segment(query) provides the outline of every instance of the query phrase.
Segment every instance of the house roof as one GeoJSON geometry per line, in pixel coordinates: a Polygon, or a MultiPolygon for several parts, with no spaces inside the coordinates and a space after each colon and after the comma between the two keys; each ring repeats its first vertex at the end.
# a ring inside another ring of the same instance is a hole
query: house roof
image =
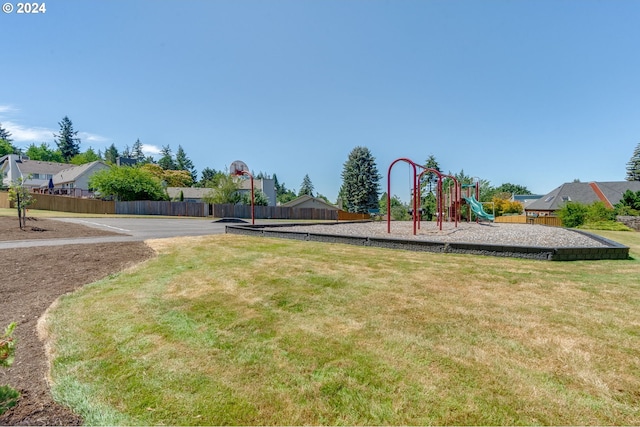
{"type": "Polygon", "coordinates": [[[303,204],[308,201],[312,201],[314,203],[319,205],[318,208],[321,209],[338,209],[334,204],[329,203],[322,199],[313,197],[308,195],[302,195],[295,199],[281,205],[281,206],[294,208],[299,206],[303,204]]]}
{"type": "Polygon", "coordinates": [[[16,161],[21,173],[25,176],[29,174],[49,174],[54,175],[59,172],[63,170],[75,166],[71,164],[51,162],[32,160],[21,158],[17,158],[16,161]]]}
{"type": "Polygon", "coordinates": [[[183,187],[167,187],[167,192],[170,198],[174,199],[179,197],[181,190],[183,193],[183,197],[186,199],[201,199],[205,197],[208,193],[212,191],[212,188],[205,188],[183,187]]]}
{"type": "Polygon", "coordinates": [[[628,190],[635,192],[640,191],[640,181],[617,181],[615,182],[575,182],[563,184],[541,198],[533,202],[526,207],[527,210],[546,211],[554,211],[560,209],[565,203],[570,201],[588,204],[598,201],[602,201],[607,204],[614,205],[620,202],[624,193],[628,190]]]}
{"type": "Polygon", "coordinates": [[[92,162],[76,166],[77,165],[72,165],[69,167],[60,171],[54,175],[53,180],[54,185],[58,185],[76,181],[77,179],[88,171],[96,167],[96,165],[100,164],[106,167],[108,167],[103,161],[99,161],[92,162]]]}
{"type": "Polygon", "coordinates": [[[518,195],[514,194],[512,197],[512,200],[520,203],[525,207],[529,206],[530,204],[543,197],[543,195],[518,195]]]}

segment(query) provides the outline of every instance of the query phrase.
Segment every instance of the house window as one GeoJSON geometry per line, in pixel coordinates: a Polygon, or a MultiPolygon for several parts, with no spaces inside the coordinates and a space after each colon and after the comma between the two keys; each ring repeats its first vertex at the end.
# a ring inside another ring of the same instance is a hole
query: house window
{"type": "Polygon", "coordinates": [[[551,202],[553,200],[554,196],[550,196],[548,197],[543,201],[547,202],[551,202]]]}
{"type": "Polygon", "coordinates": [[[566,202],[571,201],[571,200],[570,196],[562,196],[562,201],[566,202]]]}

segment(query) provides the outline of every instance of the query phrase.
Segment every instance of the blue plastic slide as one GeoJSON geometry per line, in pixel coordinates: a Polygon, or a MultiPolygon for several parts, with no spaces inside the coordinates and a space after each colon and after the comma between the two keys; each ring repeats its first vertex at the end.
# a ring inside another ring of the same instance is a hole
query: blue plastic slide
{"type": "Polygon", "coordinates": [[[472,194],[471,197],[465,197],[465,201],[469,204],[472,210],[479,218],[494,221],[495,218],[494,215],[486,213],[483,208],[483,206],[472,194]]]}

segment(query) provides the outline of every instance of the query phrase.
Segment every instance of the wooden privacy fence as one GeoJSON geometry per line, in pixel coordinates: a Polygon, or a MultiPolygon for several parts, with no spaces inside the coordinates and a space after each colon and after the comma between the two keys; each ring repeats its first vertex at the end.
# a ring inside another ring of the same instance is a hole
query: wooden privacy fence
{"type": "Polygon", "coordinates": [[[120,202],[115,202],[115,214],[140,215],[182,216],[199,217],[203,217],[207,216],[206,204],[202,203],[188,202],[152,201],[132,201],[120,202]]]}
{"type": "MultiPolygon", "coordinates": [[[[95,199],[61,196],[33,193],[31,195],[34,202],[29,208],[33,209],[66,212],[84,213],[93,214],[111,214],[115,213],[115,206],[114,202],[95,199]]],[[[8,193],[2,192],[0,195],[0,207],[12,207],[8,200],[8,193]]]]}
{"type": "MultiPolygon", "coordinates": [[[[226,217],[251,219],[251,207],[247,205],[219,204],[213,205],[195,202],[145,201],[130,201],[126,202],[106,201],[95,199],[33,193],[32,196],[36,201],[30,208],[41,210],[95,214],[157,215],[166,216],[212,217],[222,218],[226,217]]],[[[324,220],[336,221],[341,220],[369,220],[371,215],[351,213],[339,210],[308,208],[296,208],[277,206],[255,206],[255,219],[324,220]]],[[[11,203],[9,201],[7,192],[0,192],[0,208],[11,208],[11,203]]]]}
{"type": "MultiPolygon", "coordinates": [[[[278,206],[255,206],[255,219],[287,219],[310,220],[338,220],[338,210],[307,208],[294,208],[278,206]]],[[[221,218],[225,217],[240,218],[251,218],[251,206],[247,205],[219,204],[212,205],[209,213],[211,216],[221,218]]]]}
{"type": "Polygon", "coordinates": [[[495,218],[495,222],[500,223],[512,223],[531,224],[535,224],[560,227],[563,225],[559,217],[551,216],[542,216],[536,217],[521,215],[508,215],[506,216],[500,216],[495,218]]]}
{"type": "Polygon", "coordinates": [[[10,208],[11,206],[10,202],[9,201],[9,197],[8,192],[3,191],[1,192],[0,193],[0,208],[10,208]]]}

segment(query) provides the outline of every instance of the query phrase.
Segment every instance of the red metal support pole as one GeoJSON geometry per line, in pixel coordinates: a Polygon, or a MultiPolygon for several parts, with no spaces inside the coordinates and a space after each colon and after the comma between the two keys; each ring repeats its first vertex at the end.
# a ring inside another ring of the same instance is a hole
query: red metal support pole
{"type": "Polygon", "coordinates": [[[414,198],[413,203],[413,233],[415,236],[417,231],[416,228],[417,201],[416,198],[417,192],[416,183],[417,179],[416,176],[417,174],[416,163],[409,159],[405,158],[398,158],[391,163],[388,169],[387,180],[387,232],[390,233],[391,232],[391,228],[390,224],[391,220],[391,172],[392,168],[397,162],[402,161],[410,164],[412,168],[413,172],[413,194],[414,198]]]}

